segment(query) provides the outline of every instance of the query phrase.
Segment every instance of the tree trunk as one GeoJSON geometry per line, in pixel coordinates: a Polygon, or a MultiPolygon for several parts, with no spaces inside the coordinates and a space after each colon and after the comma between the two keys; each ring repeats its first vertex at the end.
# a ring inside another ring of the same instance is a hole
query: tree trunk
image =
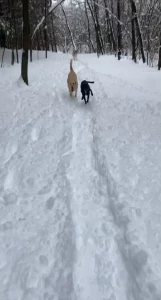
{"type": "Polygon", "coordinates": [[[29,34],[30,36],[29,18],[29,0],[22,0],[23,8],[23,46],[22,57],[21,70],[21,74],[22,78],[27,85],[28,85],[28,53],[30,41],[29,34]]]}
{"type": "Polygon", "coordinates": [[[89,9],[90,10],[94,25],[95,29],[96,38],[97,48],[97,55],[99,56],[101,52],[102,56],[104,53],[103,48],[103,44],[101,39],[101,35],[99,23],[98,22],[97,11],[96,11],[98,4],[94,2],[93,5],[94,6],[93,9],[89,1],[90,0],[87,0],[87,2],[89,9]]]}
{"type": "Polygon", "coordinates": [[[30,43],[30,62],[32,62],[32,43],[30,43]]]}
{"type": "MultiPolygon", "coordinates": [[[[118,52],[119,53],[121,52],[122,48],[122,36],[121,25],[120,21],[121,23],[121,11],[120,4],[120,0],[117,0],[117,16],[118,18],[117,29],[118,45],[118,52]]],[[[120,55],[118,54],[118,60],[120,57],[120,55]]]]}
{"type": "Polygon", "coordinates": [[[105,9],[106,17],[107,26],[108,34],[107,32],[108,36],[108,41],[110,45],[110,50],[116,52],[116,45],[115,38],[113,32],[113,30],[111,22],[109,15],[109,13],[107,9],[107,0],[104,0],[105,9]]]}
{"type": "Polygon", "coordinates": [[[136,44],[135,29],[135,12],[133,10],[133,6],[131,2],[132,17],[131,23],[132,29],[132,61],[133,59],[136,64],[136,44]]]}
{"type": "Polygon", "coordinates": [[[51,13],[51,19],[52,29],[53,39],[55,50],[56,53],[57,51],[57,45],[56,40],[55,31],[53,23],[53,16],[51,13]]]}
{"type": "Polygon", "coordinates": [[[40,51],[41,50],[40,45],[39,36],[38,31],[36,35],[37,41],[37,50],[40,51]]]}
{"type": "Polygon", "coordinates": [[[14,26],[15,41],[16,47],[16,53],[17,63],[19,63],[18,50],[18,45],[17,30],[16,23],[15,12],[14,1],[12,0],[13,1],[12,4],[12,15],[14,26]]]}
{"type": "Polygon", "coordinates": [[[47,44],[47,25],[46,21],[47,11],[47,0],[45,0],[45,14],[44,29],[44,33],[45,47],[45,56],[47,59],[47,49],[48,51],[47,47],[48,49],[47,44]]]}
{"type": "Polygon", "coordinates": [[[134,18],[136,26],[136,31],[137,29],[138,36],[140,47],[140,49],[142,57],[143,62],[144,64],[146,60],[145,57],[143,45],[142,37],[139,24],[137,15],[136,6],[134,0],[129,0],[131,1],[132,9],[133,12],[135,17],[134,18]]]}
{"type": "Polygon", "coordinates": [[[3,66],[3,62],[5,50],[6,49],[4,45],[3,53],[2,54],[1,67],[3,66]]]}
{"type": "Polygon", "coordinates": [[[95,2],[96,0],[94,2],[94,6],[95,22],[96,23],[95,27],[97,39],[99,50],[99,54],[101,53],[103,56],[104,52],[104,48],[102,35],[100,26],[99,22],[98,9],[99,11],[98,0],[97,1],[97,2],[95,2]]]}
{"type": "Polygon", "coordinates": [[[62,5],[61,6],[62,10],[64,15],[67,27],[70,35],[72,44],[74,49],[76,50],[76,45],[74,40],[73,37],[69,24],[67,18],[65,11],[62,5]]]}
{"type": "Polygon", "coordinates": [[[160,70],[161,68],[161,33],[160,35],[160,40],[159,53],[158,66],[158,70],[160,70]]]}
{"type": "Polygon", "coordinates": [[[11,65],[14,65],[15,60],[14,49],[12,44],[11,58],[11,65]]]}
{"type": "Polygon", "coordinates": [[[87,20],[88,33],[89,41],[90,44],[93,52],[95,52],[94,46],[92,40],[91,40],[90,25],[88,14],[86,3],[86,0],[84,4],[85,6],[85,12],[87,20]]]}

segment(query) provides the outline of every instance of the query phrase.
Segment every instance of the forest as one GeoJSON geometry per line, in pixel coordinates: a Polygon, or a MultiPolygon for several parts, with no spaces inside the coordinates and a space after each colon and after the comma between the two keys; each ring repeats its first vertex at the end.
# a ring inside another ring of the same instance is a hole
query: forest
{"type": "Polygon", "coordinates": [[[43,51],[46,59],[49,51],[55,52],[60,51],[66,53],[71,51],[71,49],[77,49],[79,53],[96,53],[99,58],[100,55],[111,54],[117,56],[120,52],[125,55],[130,55],[135,63],[142,58],[143,62],[152,67],[157,60],[158,71],[161,69],[161,0],[155,0],[72,0],[68,1],[62,0],[55,1],[49,0],[0,0],[0,47],[2,48],[1,67],[3,66],[3,58],[5,53],[5,49],[11,49],[11,65],[20,61],[18,50],[22,48],[21,73],[22,77],[26,84],[28,84],[28,76],[27,72],[29,59],[32,63],[32,50],[43,51]]]}

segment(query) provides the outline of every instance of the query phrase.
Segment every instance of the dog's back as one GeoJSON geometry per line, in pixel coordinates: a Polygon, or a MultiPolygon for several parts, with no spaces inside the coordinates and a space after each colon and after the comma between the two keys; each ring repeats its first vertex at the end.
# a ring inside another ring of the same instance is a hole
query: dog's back
{"type": "Polygon", "coordinates": [[[69,72],[67,81],[70,94],[75,91],[75,95],[77,95],[78,84],[77,77],[77,76],[73,69],[72,64],[72,59],[70,62],[70,72],[69,72]]]}
{"type": "Polygon", "coordinates": [[[81,90],[86,90],[86,91],[90,90],[89,82],[90,83],[95,83],[93,81],[89,81],[83,80],[81,83],[81,90]]]}
{"type": "Polygon", "coordinates": [[[70,71],[68,75],[68,82],[72,82],[71,83],[74,81],[72,80],[77,81],[77,76],[73,69],[72,64],[72,59],[70,62],[70,71]]]}

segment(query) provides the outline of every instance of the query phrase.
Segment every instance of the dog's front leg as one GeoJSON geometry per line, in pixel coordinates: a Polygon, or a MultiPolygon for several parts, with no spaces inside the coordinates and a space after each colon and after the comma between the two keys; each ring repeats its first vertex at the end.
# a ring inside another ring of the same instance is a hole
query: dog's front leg
{"type": "Polygon", "coordinates": [[[90,102],[89,101],[90,92],[89,91],[87,95],[87,99],[86,103],[90,102]]]}

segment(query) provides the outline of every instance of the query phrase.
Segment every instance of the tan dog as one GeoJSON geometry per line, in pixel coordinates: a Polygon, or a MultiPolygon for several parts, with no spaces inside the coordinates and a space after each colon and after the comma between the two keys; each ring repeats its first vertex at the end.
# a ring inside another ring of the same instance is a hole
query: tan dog
{"type": "Polygon", "coordinates": [[[78,50],[76,49],[74,49],[72,55],[74,60],[77,60],[78,50]]]}
{"type": "Polygon", "coordinates": [[[73,70],[72,63],[72,59],[70,62],[70,73],[69,71],[67,82],[69,90],[70,96],[72,96],[72,93],[75,92],[75,97],[77,97],[78,84],[77,77],[76,73],[73,70]]]}

